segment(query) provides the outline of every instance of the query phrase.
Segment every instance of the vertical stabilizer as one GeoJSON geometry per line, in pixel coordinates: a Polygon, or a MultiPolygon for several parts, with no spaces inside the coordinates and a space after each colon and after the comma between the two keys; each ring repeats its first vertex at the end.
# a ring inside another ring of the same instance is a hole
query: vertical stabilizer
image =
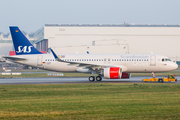
{"type": "Polygon", "coordinates": [[[32,54],[43,54],[37,50],[30,42],[20,30],[19,28],[15,26],[11,26],[10,29],[11,34],[15,50],[16,54],[17,55],[32,54]]]}

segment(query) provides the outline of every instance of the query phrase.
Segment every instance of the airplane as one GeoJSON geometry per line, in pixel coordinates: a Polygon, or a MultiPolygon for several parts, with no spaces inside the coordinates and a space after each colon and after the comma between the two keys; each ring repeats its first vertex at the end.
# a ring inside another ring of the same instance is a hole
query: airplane
{"type": "Polygon", "coordinates": [[[162,55],[152,54],[132,54],[128,53],[118,54],[114,54],[110,53],[106,54],[90,54],[92,53],[86,54],[58,54],[58,55],[51,49],[52,54],[44,54],[38,51],[30,42],[21,31],[17,26],[10,26],[10,30],[16,54],[17,55],[11,56],[5,56],[6,59],[21,64],[36,67],[42,69],[53,71],[64,72],[68,72],[91,73],[91,77],[90,75],[89,80],[90,82],[97,81],[101,81],[103,77],[107,79],[122,79],[129,78],[131,77],[131,73],[151,73],[154,75],[155,72],[164,72],[171,71],[177,69],[178,65],[167,57],[162,55]],[[98,73],[98,76],[93,76],[98,73]]]}

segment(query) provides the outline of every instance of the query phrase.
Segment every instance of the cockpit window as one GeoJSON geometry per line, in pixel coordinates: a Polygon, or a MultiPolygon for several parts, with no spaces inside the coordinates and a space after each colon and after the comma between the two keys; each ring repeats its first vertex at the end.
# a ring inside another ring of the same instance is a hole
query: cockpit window
{"type": "Polygon", "coordinates": [[[170,61],[172,60],[168,59],[166,60],[170,61]]]}
{"type": "Polygon", "coordinates": [[[171,60],[167,58],[163,58],[162,61],[171,61],[171,60]]]}

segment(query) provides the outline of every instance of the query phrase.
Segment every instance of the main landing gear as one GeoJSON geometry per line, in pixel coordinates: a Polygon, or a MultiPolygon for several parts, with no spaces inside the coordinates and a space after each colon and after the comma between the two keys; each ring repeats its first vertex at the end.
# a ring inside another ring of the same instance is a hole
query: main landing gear
{"type": "MultiPolygon", "coordinates": [[[[94,76],[90,76],[89,79],[90,83],[91,82],[95,81],[95,77],[94,76]]],[[[101,81],[102,79],[102,77],[101,76],[97,76],[96,79],[96,81],[101,81]]]]}

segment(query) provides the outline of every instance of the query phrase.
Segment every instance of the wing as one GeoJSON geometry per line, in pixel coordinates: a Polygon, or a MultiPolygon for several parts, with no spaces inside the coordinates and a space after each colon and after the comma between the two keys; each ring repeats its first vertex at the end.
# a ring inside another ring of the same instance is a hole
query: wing
{"type": "Polygon", "coordinates": [[[127,68],[123,65],[108,65],[100,64],[88,63],[74,62],[69,61],[65,61],[59,58],[53,50],[51,48],[51,51],[53,55],[56,60],[57,61],[61,62],[70,63],[67,65],[76,65],[77,67],[81,67],[90,69],[95,70],[97,69],[98,70],[105,68],[112,67],[118,67],[125,68],[122,70],[126,70],[127,68]]]}

